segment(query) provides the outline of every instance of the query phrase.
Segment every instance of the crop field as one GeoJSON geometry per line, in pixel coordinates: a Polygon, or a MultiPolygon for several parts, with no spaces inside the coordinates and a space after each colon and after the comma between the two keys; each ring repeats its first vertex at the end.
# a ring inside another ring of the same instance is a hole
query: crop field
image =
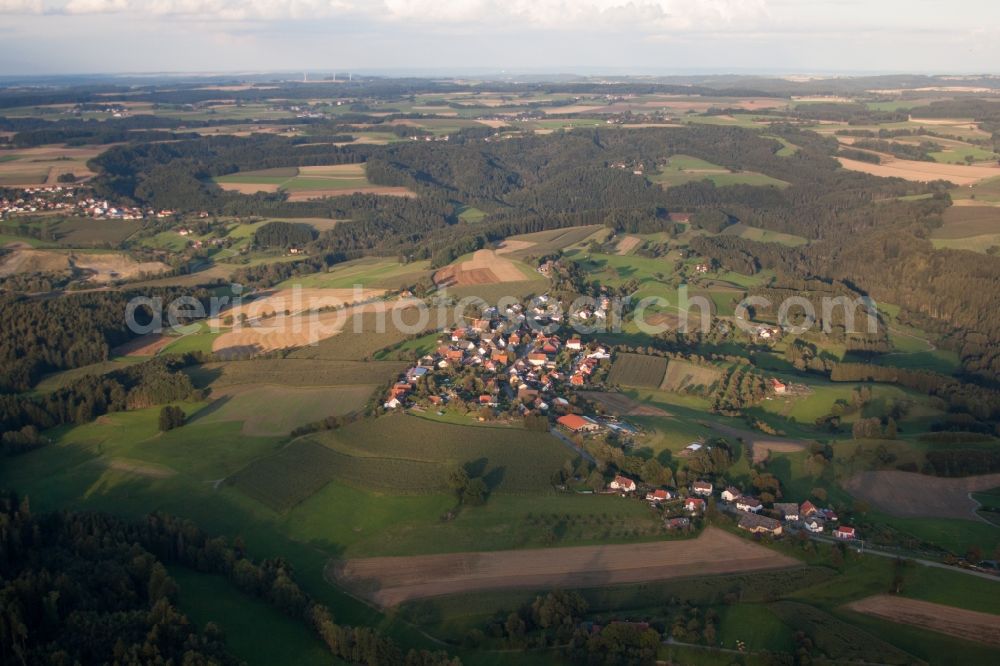
{"type": "Polygon", "coordinates": [[[57,144],[37,147],[18,149],[5,157],[10,158],[0,162],[0,186],[9,187],[32,187],[40,185],[55,185],[60,174],[71,173],[81,180],[87,179],[95,174],[86,167],[86,162],[112,146],[63,147],[57,144]]]}
{"type": "Polygon", "coordinates": [[[576,547],[555,549],[358,559],[334,562],[330,573],[339,583],[383,607],[392,607],[409,600],[501,588],[549,589],[555,587],[590,587],[669,579],[688,576],[786,568],[798,565],[798,561],[718,529],[708,528],[696,539],[628,545],[576,547]]]}
{"type": "Polygon", "coordinates": [[[522,235],[512,236],[504,241],[504,245],[511,246],[517,244],[511,252],[517,256],[525,256],[529,254],[539,256],[560,250],[564,250],[582,243],[595,234],[606,231],[606,228],[601,225],[590,225],[588,226],[574,227],[536,232],[522,235]]]}
{"type": "Polygon", "coordinates": [[[599,404],[610,413],[617,416],[645,416],[662,417],[669,416],[669,413],[658,407],[638,401],[623,393],[619,393],[592,391],[579,391],[580,395],[599,404]]]}
{"type": "Polygon", "coordinates": [[[192,422],[211,423],[233,421],[242,423],[242,432],[249,435],[264,436],[278,436],[287,434],[296,427],[318,421],[328,416],[343,416],[363,409],[376,388],[375,385],[356,384],[349,386],[304,387],[284,385],[244,385],[213,389],[211,396],[212,402],[193,417],[192,422]]]}
{"type": "Polygon", "coordinates": [[[935,239],[958,239],[985,235],[990,234],[995,235],[1000,234],[1000,207],[984,206],[952,206],[945,210],[943,217],[945,225],[933,231],[931,237],[935,239]]]}
{"type": "Polygon", "coordinates": [[[969,185],[984,180],[1000,176],[1000,165],[979,165],[947,164],[899,159],[882,156],[882,164],[874,164],[841,157],[836,158],[844,168],[883,177],[896,177],[919,182],[929,182],[935,180],[946,180],[959,185],[969,185]]]}
{"type": "MultiPolygon", "coordinates": [[[[358,361],[372,358],[378,351],[395,346],[409,339],[410,335],[392,324],[392,319],[387,317],[384,327],[379,325],[379,315],[364,312],[358,319],[357,329],[353,320],[341,335],[336,335],[320,340],[316,343],[300,347],[289,354],[289,358],[304,359],[358,361]]],[[[420,319],[417,309],[409,309],[400,312],[401,322],[419,328],[420,319]]],[[[424,331],[440,328],[445,324],[439,326],[434,315],[426,323],[424,331]]]]}
{"type": "Polygon", "coordinates": [[[54,225],[53,230],[60,245],[66,247],[95,247],[119,244],[140,230],[142,222],[133,220],[95,220],[80,218],[65,218],[54,225]]]}
{"type": "Polygon", "coordinates": [[[660,390],[671,391],[683,391],[694,388],[701,387],[707,390],[722,377],[722,370],[713,366],[700,365],[677,359],[671,359],[668,364],[665,375],[660,386],[660,390]]]}
{"type": "Polygon", "coordinates": [[[406,363],[391,361],[330,361],[292,358],[276,359],[266,358],[205,364],[191,367],[187,372],[196,386],[217,389],[235,386],[264,384],[303,387],[315,386],[322,387],[334,386],[383,384],[393,378],[407,367],[406,363]]]}
{"type": "Polygon", "coordinates": [[[434,273],[434,282],[440,287],[455,287],[525,281],[530,280],[541,280],[539,274],[523,264],[511,260],[493,250],[483,249],[476,251],[470,259],[456,262],[434,273]]]}
{"type": "Polygon", "coordinates": [[[374,289],[393,290],[419,281],[430,274],[428,260],[402,264],[396,261],[376,258],[366,258],[335,265],[328,271],[292,278],[278,285],[277,289],[287,289],[297,285],[303,288],[330,289],[352,289],[357,285],[364,289],[374,289]]]}
{"type": "Polygon", "coordinates": [[[1000,204],[1000,177],[997,177],[979,182],[969,187],[956,188],[950,192],[955,205],[965,205],[1000,204]]]}
{"type": "Polygon", "coordinates": [[[878,595],[847,604],[847,608],[853,611],[896,622],[907,624],[969,641],[1000,647],[1000,615],[984,613],[891,595],[878,595]]]}
{"type": "MultiPolygon", "coordinates": [[[[334,310],[319,312],[306,312],[296,315],[274,317],[255,321],[250,325],[241,326],[225,332],[214,339],[211,350],[224,359],[234,359],[274,350],[317,345],[322,341],[346,332],[347,336],[358,337],[366,315],[381,317],[387,333],[405,337],[406,334],[393,325],[393,317],[402,317],[402,311],[414,311],[412,300],[402,300],[389,303],[367,303],[334,310]]],[[[348,359],[358,359],[364,356],[355,356],[348,359]]]]}
{"type": "Polygon", "coordinates": [[[642,388],[659,388],[663,382],[668,369],[668,359],[660,357],[624,353],[617,355],[608,376],[608,383],[614,385],[632,386],[642,388]]]}
{"type": "Polygon", "coordinates": [[[131,364],[145,360],[141,358],[127,357],[122,357],[96,363],[72,369],[57,372],[46,375],[35,385],[34,392],[41,394],[48,393],[63,387],[84,376],[89,375],[100,376],[126,367],[131,364]]]}
{"type": "MultiPolygon", "coordinates": [[[[576,455],[548,433],[535,433],[516,428],[497,428],[448,424],[404,415],[391,415],[372,420],[355,423],[338,430],[311,435],[310,439],[323,445],[374,470],[375,474],[365,475],[366,486],[387,491],[438,492],[442,490],[442,481],[450,470],[458,465],[470,465],[472,476],[482,476],[493,491],[512,493],[530,493],[549,488],[551,474],[576,455]],[[377,471],[386,465],[394,465],[403,476],[417,477],[413,484],[398,475],[377,471]],[[406,465],[414,465],[414,472],[406,472],[406,465]]],[[[345,475],[343,481],[351,483],[351,475],[345,475]]]]}
{"type": "Polygon", "coordinates": [[[940,518],[975,519],[975,513],[978,503],[970,497],[970,493],[1000,486],[1000,474],[992,474],[959,478],[944,478],[899,471],[864,471],[856,474],[844,483],[844,488],[857,497],[867,500],[881,511],[894,516],[908,518],[940,518]]]}
{"type": "Polygon", "coordinates": [[[168,266],[160,262],[139,262],[121,253],[98,253],[94,252],[74,253],[59,251],[28,249],[14,249],[0,262],[0,276],[4,277],[20,273],[76,271],[83,274],[90,281],[104,283],[120,279],[129,279],[146,275],[153,275],[169,270],[168,266]]]}
{"type": "Polygon", "coordinates": [[[223,189],[248,194],[259,192],[288,191],[290,201],[298,201],[327,196],[338,196],[356,193],[363,193],[402,196],[416,196],[413,192],[404,187],[377,186],[366,179],[364,164],[341,164],[343,165],[288,167],[241,172],[215,178],[215,183],[223,189]]]}
{"type": "Polygon", "coordinates": [[[706,179],[710,180],[718,186],[741,184],[757,186],[771,186],[784,187],[788,185],[786,182],[760,173],[745,171],[734,172],[724,167],[696,158],[684,155],[676,155],[671,157],[666,165],[661,168],[659,172],[648,176],[649,180],[665,187],[669,187],[706,179]]]}
{"type": "Polygon", "coordinates": [[[328,483],[336,476],[341,459],[334,451],[308,440],[295,440],[275,454],[257,460],[228,478],[227,482],[245,494],[278,512],[284,512],[306,499],[328,483]]]}
{"type": "Polygon", "coordinates": [[[251,298],[245,298],[240,302],[220,312],[217,320],[210,322],[216,326],[228,318],[238,319],[242,317],[248,320],[265,319],[283,313],[287,316],[326,308],[343,307],[382,296],[385,290],[344,288],[340,289],[330,288],[297,287],[269,290],[256,294],[251,298]]]}

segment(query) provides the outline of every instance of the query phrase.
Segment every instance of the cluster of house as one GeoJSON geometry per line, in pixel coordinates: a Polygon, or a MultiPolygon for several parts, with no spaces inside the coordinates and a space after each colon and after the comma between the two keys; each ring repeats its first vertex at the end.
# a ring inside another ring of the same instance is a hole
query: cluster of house
{"type": "MultiPolygon", "coordinates": [[[[532,330],[526,326],[523,306],[515,304],[506,309],[507,320],[502,320],[497,308],[489,308],[466,326],[456,327],[444,332],[434,353],[423,356],[415,366],[406,371],[390,390],[383,406],[388,409],[405,408],[420,378],[439,371],[458,368],[472,368],[484,378],[485,392],[478,397],[478,405],[485,407],[498,407],[505,403],[518,403],[523,414],[535,410],[545,414],[554,406],[568,412],[569,402],[563,395],[566,387],[584,387],[600,362],[611,357],[608,349],[600,345],[587,346],[577,337],[564,341],[557,335],[532,330]],[[572,351],[568,363],[559,353],[564,350],[572,351]]],[[[430,404],[439,405],[459,397],[454,387],[446,387],[437,395],[429,396],[430,404]]],[[[590,429],[589,425],[573,421],[564,425],[574,431],[590,429]]]]}
{"type": "MultiPolygon", "coordinates": [[[[837,515],[833,510],[817,507],[808,499],[801,504],[776,502],[768,515],[764,515],[764,504],[758,499],[744,494],[731,485],[720,492],[720,499],[734,508],[740,516],[738,524],[739,528],[755,534],[782,535],[785,525],[800,528],[812,533],[824,533],[831,524],[831,533],[836,538],[844,540],[854,540],[859,537],[854,527],[839,524],[837,515]]],[[[707,499],[713,495],[715,489],[711,482],[698,480],[692,483],[687,497],[683,499],[683,509],[694,516],[705,512],[707,499]]],[[[644,498],[652,504],[658,505],[678,498],[678,493],[674,490],[659,488],[649,490],[644,498]]],[[[608,485],[609,490],[624,493],[634,493],[638,487],[635,481],[618,474],[608,485]]],[[[689,519],[682,517],[670,517],[666,519],[667,527],[674,529],[688,525],[689,519]]]]}
{"type": "Polygon", "coordinates": [[[102,219],[136,220],[150,218],[166,218],[175,214],[172,210],[156,210],[130,206],[113,206],[107,201],[88,196],[82,197],[70,186],[48,186],[22,189],[17,196],[0,198],[0,217],[16,214],[26,214],[56,211],[72,215],[102,219]]]}

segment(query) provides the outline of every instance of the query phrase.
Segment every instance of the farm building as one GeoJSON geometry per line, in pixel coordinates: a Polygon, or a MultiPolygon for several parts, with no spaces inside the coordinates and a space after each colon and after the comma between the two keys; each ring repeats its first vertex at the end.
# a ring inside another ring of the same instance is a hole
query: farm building
{"type": "Polygon", "coordinates": [[[627,492],[632,492],[636,490],[636,485],[634,481],[626,477],[618,475],[609,483],[609,488],[615,490],[619,490],[627,492]]]}
{"type": "Polygon", "coordinates": [[[736,500],[736,506],[737,510],[746,512],[757,513],[763,509],[763,506],[761,502],[755,498],[749,497],[742,497],[736,500]]]}
{"type": "Polygon", "coordinates": [[[774,509],[782,514],[785,521],[797,521],[799,518],[799,506],[795,503],[774,503],[774,509]]]}
{"type": "Polygon", "coordinates": [[[713,484],[705,481],[697,481],[692,484],[692,491],[694,494],[707,497],[711,495],[713,491],[713,484]]]}
{"type": "Polygon", "coordinates": [[[782,534],[782,526],[780,522],[767,517],[754,514],[747,514],[741,518],[738,524],[739,528],[755,534],[768,533],[776,536],[782,534]]]}
{"type": "Polygon", "coordinates": [[[834,537],[845,540],[852,540],[857,538],[855,527],[845,526],[838,526],[833,532],[834,537]]]}
{"type": "Polygon", "coordinates": [[[590,432],[598,430],[600,426],[592,420],[573,414],[569,414],[558,418],[557,423],[572,432],[590,432]]]}
{"type": "Polygon", "coordinates": [[[807,518],[817,514],[820,511],[808,499],[801,504],[799,514],[801,518],[807,518]]]}
{"type": "Polygon", "coordinates": [[[721,494],[722,500],[729,502],[733,502],[741,497],[742,493],[737,488],[730,486],[723,490],[721,494]]]}
{"type": "Polygon", "coordinates": [[[787,385],[776,378],[771,378],[771,386],[773,390],[776,394],[782,394],[786,393],[787,389],[787,385]]]}

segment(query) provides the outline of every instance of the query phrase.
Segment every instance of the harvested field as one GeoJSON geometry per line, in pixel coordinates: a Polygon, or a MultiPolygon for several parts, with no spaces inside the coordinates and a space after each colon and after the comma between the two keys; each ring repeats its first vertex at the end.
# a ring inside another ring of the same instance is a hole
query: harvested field
{"type": "Polygon", "coordinates": [[[249,385],[284,385],[296,387],[319,387],[384,384],[405,370],[409,364],[396,361],[335,361],[291,358],[264,359],[210,363],[194,366],[186,371],[198,388],[210,387],[214,390],[232,386],[249,385]]]}
{"type": "Polygon", "coordinates": [[[229,183],[219,182],[218,184],[223,190],[236,192],[240,194],[252,194],[260,192],[273,193],[278,191],[278,183],[229,183]]]}
{"type": "Polygon", "coordinates": [[[214,179],[221,189],[243,193],[288,191],[290,201],[300,201],[331,196],[340,196],[358,193],[398,196],[417,196],[414,192],[404,187],[374,185],[366,178],[364,163],[276,168],[234,173],[214,179]]]}
{"type": "Polygon", "coordinates": [[[501,242],[496,249],[496,254],[506,254],[529,249],[535,246],[534,242],[522,240],[516,240],[508,239],[501,242]]]}
{"type": "Polygon", "coordinates": [[[379,312],[384,308],[387,328],[393,328],[392,319],[394,311],[412,309],[417,300],[405,300],[390,304],[381,302],[355,306],[319,313],[312,312],[289,316],[279,316],[257,321],[250,325],[227,331],[214,340],[212,350],[224,359],[243,357],[274,350],[310,345],[339,334],[360,315],[379,312]]]}
{"type": "Polygon", "coordinates": [[[661,386],[668,366],[668,359],[661,357],[623,353],[617,355],[608,376],[607,382],[612,385],[617,384],[634,387],[641,387],[657,389],[661,386]]]}
{"type": "Polygon", "coordinates": [[[624,236],[619,241],[617,245],[617,255],[626,255],[630,253],[640,245],[642,241],[639,237],[633,236],[624,236]]]}
{"type": "Polygon", "coordinates": [[[670,416],[669,413],[657,407],[646,404],[633,399],[626,395],[618,393],[591,391],[580,391],[579,394],[586,398],[602,405],[609,413],[619,416],[652,416],[661,417],[670,416]]]}
{"type": "Polygon", "coordinates": [[[955,607],[885,594],[865,598],[845,605],[847,609],[886,620],[914,626],[961,639],[1000,647],[1000,616],[987,613],[972,611],[955,607]]]}
{"type": "Polygon", "coordinates": [[[1,260],[0,267],[0,277],[7,277],[21,273],[61,272],[70,270],[70,262],[67,254],[42,250],[24,249],[16,249],[1,260]]]}
{"type": "Polygon", "coordinates": [[[151,333],[139,337],[132,340],[111,350],[111,356],[152,356],[156,354],[165,347],[176,340],[176,338],[168,337],[158,333],[151,333]]]}
{"type": "Polygon", "coordinates": [[[44,184],[59,184],[55,181],[61,173],[73,173],[80,180],[96,175],[86,167],[86,162],[111,147],[111,145],[92,147],[63,147],[56,145],[50,145],[16,150],[13,154],[17,159],[0,162],[0,185],[14,187],[32,187],[44,184]]]}
{"type": "Polygon", "coordinates": [[[496,251],[484,249],[475,252],[470,260],[443,268],[434,274],[434,282],[440,287],[444,287],[489,284],[524,281],[528,279],[524,272],[512,261],[498,255],[496,251]]]}
{"type": "Polygon", "coordinates": [[[719,380],[722,375],[722,370],[716,367],[700,365],[677,359],[671,359],[668,364],[666,373],[660,386],[661,390],[678,392],[697,387],[702,387],[706,389],[719,380]]]}
{"type": "Polygon", "coordinates": [[[907,518],[918,517],[952,518],[973,520],[978,503],[970,497],[970,493],[990,489],[1000,486],[1000,473],[960,478],[945,478],[892,470],[858,472],[842,486],[857,498],[866,500],[879,510],[894,516],[907,518]]]}
{"type": "Polygon", "coordinates": [[[883,164],[873,164],[841,157],[837,158],[844,168],[883,177],[896,177],[919,182],[927,182],[940,179],[950,181],[958,185],[968,185],[989,178],[1000,176],[1000,166],[943,164],[939,163],[896,159],[882,155],[883,164]]]}
{"type": "Polygon", "coordinates": [[[336,188],[309,190],[305,189],[290,191],[288,201],[303,201],[318,198],[350,195],[351,194],[368,194],[386,196],[417,197],[416,193],[404,187],[392,186],[357,186],[359,187],[336,188]]]}
{"type": "Polygon", "coordinates": [[[578,588],[614,585],[684,577],[785,568],[799,565],[798,561],[716,528],[709,527],[697,539],[625,545],[598,546],[403,557],[382,557],[330,562],[327,572],[337,583],[383,607],[393,607],[407,600],[492,589],[513,589],[578,588]]]}
{"type": "Polygon", "coordinates": [[[223,320],[229,317],[237,318],[244,314],[248,321],[271,317],[283,313],[293,315],[325,308],[346,306],[384,296],[385,290],[375,289],[293,287],[263,292],[251,300],[246,299],[241,303],[220,312],[219,316],[209,321],[210,326],[220,326],[223,320]]]}

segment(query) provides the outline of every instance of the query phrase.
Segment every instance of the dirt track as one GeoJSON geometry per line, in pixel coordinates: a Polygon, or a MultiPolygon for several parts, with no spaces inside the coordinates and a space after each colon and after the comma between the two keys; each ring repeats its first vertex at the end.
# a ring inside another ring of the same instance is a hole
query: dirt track
{"type": "Polygon", "coordinates": [[[960,478],[943,478],[907,472],[890,470],[886,471],[869,471],[857,473],[842,485],[846,490],[856,497],[867,501],[880,510],[898,517],[934,517],[968,519],[973,520],[978,503],[969,497],[969,493],[994,488],[1000,486],[1000,473],[960,478]]]}
{"type": "Polygon", "coordinates": [[[928,602],[887,595],[877,595],[847,604],[847,609],[891,621],[915,626],[962,639],[1000,647],[1000,615],[984,613],[928,602]]]}
{"type": "Polygon", "coordinates": [[[337,583],[383,607],[395,606],[407,600],[490,589],[571,587],[576,588],[632,583],[673,578],[783,568],[799,565],[798,561],[716,528],[707,528],[698,539],[625,545],[596,546],[420,556],[369,558],[330,562],[327,572],[337,583]]]}

